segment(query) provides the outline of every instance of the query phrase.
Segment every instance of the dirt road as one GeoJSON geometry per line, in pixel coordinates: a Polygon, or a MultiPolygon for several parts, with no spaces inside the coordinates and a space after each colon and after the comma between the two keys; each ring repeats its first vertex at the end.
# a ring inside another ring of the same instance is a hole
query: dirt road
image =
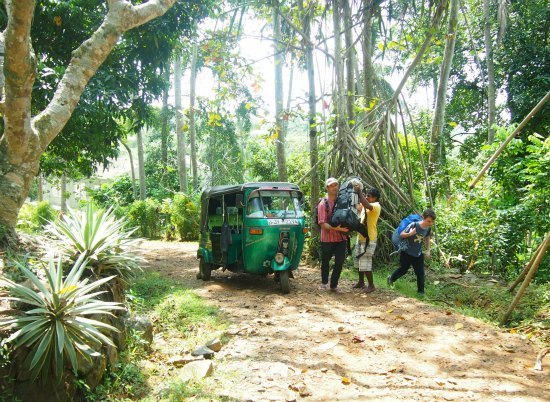
{"type": "Polygon", "coordinates": [[[547,362],[544,372],[533,371],[537,349],[518,335],[500,331],[480,321],[422,303],[390,291],[380,290],[368,295],[360,295],[350,289],[351,283],[340,283],[346,291],[340,294],[318,291],[319,271],[306,266],[300,268],[291,283],[291,294],[283,296],[271,277],[263,278],[214,271],[210,282],[195,280],[199,265],[195,259],[197,244],[182,243],[143,242],[143,254],[149,261],[148,269],[160,272],[195,289],[197,293],[221,309],[232,324],[228,331],[230,340],[216,356],[213,380],[218,394],[238,401],[287,400],[333,401],[338,400],[406,400],[425,401],[442,400],[541,401],[550,399],[550,369],[547,362]]]}

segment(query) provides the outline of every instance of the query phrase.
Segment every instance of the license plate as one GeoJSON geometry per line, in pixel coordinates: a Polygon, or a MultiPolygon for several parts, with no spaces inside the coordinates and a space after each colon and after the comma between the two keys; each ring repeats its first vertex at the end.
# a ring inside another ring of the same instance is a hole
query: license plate
{"type": "Polygon", "coordinates": [[[297,219],[268,219],[268,221],[267,221],[269,226],[288,225],[298,225],[299,223],[297,219]]]}

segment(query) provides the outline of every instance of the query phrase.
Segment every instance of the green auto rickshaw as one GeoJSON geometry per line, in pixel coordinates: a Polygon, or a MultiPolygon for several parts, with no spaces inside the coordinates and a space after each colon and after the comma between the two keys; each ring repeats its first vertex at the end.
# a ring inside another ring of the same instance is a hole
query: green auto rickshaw
{"type": "Polygon", "coordinates": [[[211,271],[220,268],[237,273],[247,273],[260,275],[275,274],[275,279],[280,282],[283,293],[290,293],[289,280],[292,276],[292,272],[298,268],[304,244],[304,237],[308,230],[305,226],[302,204],[302,193],[297,185],[283,182],[256,182],[244,184],[217,186],[206,189],[201,196],[200,240],[198,252],[199,268],[198,279],[209,280],[211,276],[211,271]]]}

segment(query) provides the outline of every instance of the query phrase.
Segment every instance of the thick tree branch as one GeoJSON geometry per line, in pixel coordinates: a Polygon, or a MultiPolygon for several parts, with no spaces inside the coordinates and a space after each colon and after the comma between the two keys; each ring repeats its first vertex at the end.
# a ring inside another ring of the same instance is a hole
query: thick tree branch
{"type": "Polygon", "coordinates": [[[447,6],[448,0],[440,0],[440,1],[433,17],[431,25],[426,34],[426,36],[422,45],[418,51],[415,57],[407,69],[402,79],[394,93],[392,99],[393,103],[396,103],[401,92],[404,86],[412,72],[420,62],[424,54],[430,45],[433,34],[436,30],[443,17],[444,12],[447,6]]]}
{"type": "Polygon", "coordinates": [[[32,133],[30,129],[31,115],[31,93],[36,74],[35,69],[35,62],[30,37],[31,24],[35,5],[35,0],[9,0],[5,3],[8,16],[8,22],[5,33],[5,56],[4,60],[5,86],[6,92],[5,96],[4,133],[3,139],[6,141],[12,157],[19,159],[26,150],[32,133]]]}
{"type": "Polygon", "coordinates": [[[291,21],[289,17],[284,14],[278,7],[275,11],[280,15],[291,28],[301,36],[303,41],[306,45],[318,50],[324,53],[329,59],[334,60],[334,58],[332,54],[316,45],[312,42],[308,35],[307,35],[298,27],[291,21]]]}
{"type": "Polygon", "coordinates": [[[34,128],[39,134],[41,147],[43,151],[59,133],[63,128],[72,114],[88,82],[116,45],[123,33],[135,27],[143,24],[163,14],[174,4],[176,0],[153,0],[135,7],[126,0],[108,0],[109,10],[101,26],[93,33],[91,37],[73,52],[71,61],[63,77],[60,82],[52,100],[44,111],[43,111],[33,119],[34,128]]]}

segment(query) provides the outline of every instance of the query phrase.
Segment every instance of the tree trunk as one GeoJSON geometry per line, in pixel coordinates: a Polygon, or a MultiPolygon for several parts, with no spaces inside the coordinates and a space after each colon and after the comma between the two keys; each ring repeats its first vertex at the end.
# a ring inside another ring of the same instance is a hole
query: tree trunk
{"type": "Polygon", "coordinates": [[[43,201],[44,196],[43,187],[43,179],[42,174],[38,174],[37,179],[37,199],[39,202],[43,201]]]}
{"type": "Polygon", "coordinates": [[[107,13],[102,23],[90,37],[72,52],[72,58],[67,67],[48,106],[36,116],[32,118],[31,105],[31,97],[36,75],[36,60],[32,47],[30,33],[36,0],[18,0],[5,2],[7,25],[3,34],[5,55],[3,72],[5,85],[4,130],[0,138],[0,241],[13,235],[19,211],[25,200],[34,179],[38,173],[40,157],[50,143],[61,131],[71,116],[88,82],[119,41],[123,33],[165,13],[175,2],[175,0],[152,0],[135,6],[125,0],[109,0],[107,13]]]}
{"type": "Polygon", "coordinates": [[[356,89],[354,74],[355,56],[355,51],[353,43],[352,18],[349,0],[343,0],[342,4],[343,8],[344,36],[346,49],[345,56],[346,78],[346,122],[350,127],[354,127],[354,109],[356,89]]]}
{"type": "Polygon", "coordinates": [[[436,10],[435,10],[430,27],[427,32],[424,40],[422,44],[415,57],[405,72],[392,97],[392,101],[396,103],[405,84],[410,76],[412,72],[420,62],[424,54],[429,47],[430,46],[433,35],[436,31],[439,24],[444,14],[444,10],[446,9],[448,0],[440,0],[436,10]]]}
{"type": "Polygon", "coordinates": [[[143,129],[137,130],[138,164],[139,179],[140,187],[140,200],[145,200],[146,196],[146,188],[145,177],[144,160],[143,137],[143,129]]]}
{"type": "Polygon", "coordinates": [[[449,17],[445,48],[443,61],[441,66],[434,114],[431,131],[431,144],[429,158],[429,173],[432,185],[431,192],[432,196],[436,199],[438,186],[436,178],[439,174],[441,167],[443,147],[441,137],[444,123],[445,107],[448,83],[453,57],[456,40],[456,31],[458,19],[458,4],[459,0],[451,0],[450,5],[449,17]]]}
{"type": "MultiPolygon", "coordinates": [[[[304,14],[303,0],[300,0],[299,5],[301,13],[303,17],[303,31],[305,36],[303,41],[303,45],[305,49],[305,58],[308,81],[308,110],[309,136],[310,168],[313,169],[311,173],[311,194],[310,198],[311,218],[315,219],[316,214],[315,211],[319,198],[319,190],[320,186],[318,169],[314,168],[318,162],[318,143],[317,137],[318,135],[316,115],[316,96],[313,46],[310,39],[311,31],[311,22],[313,14],[313,9],[304,14]]],[[[311,236],[313,243],[310,249],[310,253],[313,258],[319,258],[318,241],[320,233],[317,223],[312,221],[311,230],[311,236]]]]}
{"type": "Polygon", "coordinates": [[[282,137],[286,139],[287,138],[289,122],[291,113],[292,90],[294,82],[294,65],[291,60],[290,67],[290,73],[288,83],[288,87],[286,107],[285,108],[282,115],[282,137]]]}
{"type": "Polygon", "coordinates": [[[283,60],[282,53],[284,50],[281,45],[281,25],[280,16],[278,10],[279,4],[278,0],[275,0],[273,6],[273,23],[274,53],[274,74],[275,96],[275,129],[277,133],[276,140],[277,167],[278,169],[278,181],[287,182],[286,156],[285,151],[285,140],[282,120],[283,108],[283,80],[282,76],[283,64],[283,60]]]}
{"type": "Polygon", "coordinates": [[[122,144],[127,151],[129,156],[130,162],[130,168],[132,184],[133,199],[137,199],[137,191],[136,186],[135,169],[134,165],[133,156],[130,147],[128,146],[126,142],[122,142],[122,144]]]}
{"type": "Polygon", "coordinates": [[[195,112],[196,82],[198,49],[197,44],[193,44],[190,77],[190,97],[189,120],[190,151],[192,172],[192,182],[194,191],[198,189],[198,171],[197,166],[196,143],[195,112]]]}
{"type": "Polygon", "coordinates": [[[495,76],[493,56],[493,47],[491,35],[490,3],[490,0],[483,0],[484,38],[485,51],[486,55],[487,73],[488,119],[488,134],[487,141],[490,145],[494,140],[495,131],[493,127],[496,115],[496,105],[495,76]]]}
{"type": "MultiPolygon", "coordinates": [[[[344,77],[341,42],[341,18],[338,0],[332,0],[333,12],[334,40],[334,67],[335,73],[334,92],[334,101],[336,112],[336,129],[337,143],[340,144],[345,141],[345,115],[344,86],[344,77]]],[[[333,175],[339,176],[341,167],[341,153],[337,154],[333,164],[332,171],[333,175]]]]}
{"type": "Polygon", "coordinates": [[[363,79],[365,103],[368,106],[374,97],[374,70],[372,62],[373,50],[373,29],[372,25],[373,15],[373,0],[364,0],[363,11],[363,79]]]}
{"type": "Polygon", "coordinates": [[[61,213],[62,215],[66,215],[67,211],[67,177],[65,172],[63,172],[61,176],[60,183],[60,203],[61,213]]]}
{"type": "Polygon", "coordinates": [[[186,192],[188,188],[186,158],[186,146],[185,135],[183,129],[183,113],[181,99],[181,77],[182,73],[181,68],[181,59],[178,52],[175,59],[174,77],[175,97],[176,128],[177,144],[178,171],[180,190],[182,192],[186,192]]]}
{"type": "Polygon", "coordinates": [[[4,101],[4,54],[5,50],[4,43],[4,34],[0,32],[0,101],[4,101]]]}
{"type": "Polygon", "coordinates": [[[166,169],[168,162],[168,103],[170,75],[170,70],[169,65],[164,68],[163,77],[164,78],[166,87],[163,92],[162,101],[162,111],[161,134],[160,132],[161,140],[161,161],[164,169],[166,169]]]}

